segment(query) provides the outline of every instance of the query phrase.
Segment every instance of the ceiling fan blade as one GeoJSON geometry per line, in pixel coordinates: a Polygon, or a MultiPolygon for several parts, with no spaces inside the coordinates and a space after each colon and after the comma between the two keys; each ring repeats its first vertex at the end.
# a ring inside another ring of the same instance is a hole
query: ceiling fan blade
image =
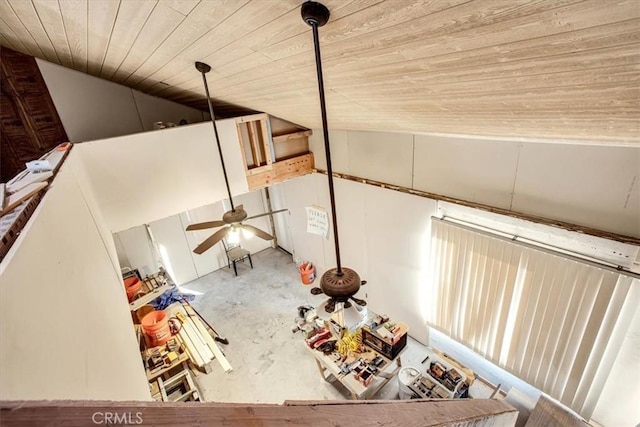
{"type": "Polygon", "coordinates": [[[281,212],[288,211],[288,209],[282,209],[271,212],[268,212],[252,216],[245,219],[246,220],[257,218],[268,215],[273,214],[279,213],[281,212]]]}
{"type": "Polygon", "coordinates": [[[226,227],[217,231],[212,235],[195,248],[193,252],[197,254],[201,254],[212,247],[228,234],[232,228],[230,227],[226,227]]]}
{"type": "Polygon", "coordinates": [[[275,237],[253,226],[245,224],[241,224],[242,227],[247,230],[255,234],[256,236],[261,238],[265,240],[271,240],[275,237]]]}
{"type": "Polygon", "coordinates": [[[335,311],[336,301],[334,298],[331,298],[327,303],[325,306],[325,311],[328,313],[332,313],[335,311]]]}
{"type": "Polygon", "coordinates": [[[223,221],[209,221],[211,222],[206,222],[190,224],[191,225],[187,226],[186,231],[191,231],[220,227],[225,225],[227,224],[223,221]]]}

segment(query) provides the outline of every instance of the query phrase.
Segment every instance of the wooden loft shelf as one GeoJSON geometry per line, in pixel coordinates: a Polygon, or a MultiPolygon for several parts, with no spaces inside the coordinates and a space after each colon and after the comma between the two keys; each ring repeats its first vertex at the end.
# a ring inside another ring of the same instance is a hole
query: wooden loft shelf
{"type": "Polygon", "coordinates": [[[312,131],[310,130],[305,130],[307,131],[302,131],[294,133],[286,134],[275,136],[272,137],[273,142],[276,143],[281,142],[285,142],[296,139],[303,138],[308,138],[311,134],[312,136],[312,131]]]}
{"type": "Polygon", "coordinates": [[[239,117],[235,119],[249,189],[254,190],[313,172],[314,165],[313,156],[309,151],[308,137],[312,134],[312,130],[301,130],[298,126],[263,113],[239,117]]]}
{"type": "Polygon", "coordinates": [[[272,168],[258,173],[247,176],[249,189],[253,190],[262,188],[300,176],[308,174],[313,172],[314,164],[312,152],[304,155],[294,157],[289,159],[276,162],[272,164],[272,168]]]}

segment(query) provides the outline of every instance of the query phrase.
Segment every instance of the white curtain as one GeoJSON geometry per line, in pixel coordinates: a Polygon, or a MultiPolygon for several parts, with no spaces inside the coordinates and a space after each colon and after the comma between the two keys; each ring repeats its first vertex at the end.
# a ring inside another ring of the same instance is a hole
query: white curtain
{"type": "Polygon", "coordinates": [[[471,348],[489,360],[559,400],[589,420],[632,315],[640,301],[640,283],[630,277],[569,258],[541,251],[507,240],[434,219],[431,239],[430,324],[471,348]]]}

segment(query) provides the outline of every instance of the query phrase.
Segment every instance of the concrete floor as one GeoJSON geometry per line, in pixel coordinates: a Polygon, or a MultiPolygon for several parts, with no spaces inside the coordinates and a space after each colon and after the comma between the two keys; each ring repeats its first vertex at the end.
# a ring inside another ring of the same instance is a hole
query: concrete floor
{"type": "MultiPolygon", "coordinates": [[[[251,269],[248,262],[238,264],[238,277],[234,276],[232,269],[223,268],[182,286],[181,291],[197,295],[192,304],[222,336],[229,340],[229,345],[221,347],[233,368],[233,372],[225,373],[217,362],[213,361],[211,373],[198,375],[196,379],[205,401],[260,403],[281,403],[286,400],[340,400],[348,398],[348,391],[337,382],[329,383],[321,378],[314,359],[305,347],[302,332],[292,333],[298,307],[307,303],[316,307],[327,299],[324,295],[315,296],[310,294],[311,286],[304,286],[291,256],[282,250],[267,249],[252,256],[255,269],[251,269]]],[[[453,356],[495,384],[502,384],[503,391],[515,387],[536,399],[535,389],[496,367],[469,350],[440,334],[435,334],[431,339],[436,347],[453,356]]],[[[426,354],[426,346],[410,338],[401,355],[403,365],[424,368],[421,363],[426,354]]],[[[378,399],[398,399],[398,381],[394,378],[374,397],[378,399]]],[[[493,390],[476,381],[470,391],[475,398],[488,398],[493,390]]]]}
{"type": "MultiPolygon", "coordinates": [[[[199,375],[196,379],[205,401],[228,402],[281,403],[286,400],[341,400],[347,398],[348,393],[339,383],[334,386],[321,378],[313,358],[304,347],[303,336],[300,332],[292,333],[298,306],[306,304],[316,306],[326,299],[323,295],[313,296],[309,291],[312,286],[302,286],[297,268],[289,254],[279,250],[267,249],[252,256],[255,269],[250,269],[248,262],[238,264],[238,276],[234,277],[233,270],[224,268],[182,286],[183,292],[197,294],[192,304],[212,325],[223,336],[229,340],[229,346],[220,345],[233,368],[233,372],[225,373],[217,362],[213,361],[213,373],[199,375]]],[[[401,355],[404,366],[420,366],[420,362],[424,357],[424,346],[410,339],[405,350],[401,355]]],[[[392,380],[375,397],[381,399],[396,399],[398,394],[398,380],[392,380]]]]}

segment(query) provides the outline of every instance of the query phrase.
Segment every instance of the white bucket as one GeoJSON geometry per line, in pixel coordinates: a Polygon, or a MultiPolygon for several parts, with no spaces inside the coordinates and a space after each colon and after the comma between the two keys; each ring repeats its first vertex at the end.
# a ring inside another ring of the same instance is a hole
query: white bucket
{"type": "Polygon", "coordinates": [[[399,388],[399,395],[400,399],[405,400],[411,399],[414,395],[413,391],[409,387],[415,380],[420,374],[419,370],[415,368],[411,367],[405,367],[400,370],[398,374],[399,388]]]}

